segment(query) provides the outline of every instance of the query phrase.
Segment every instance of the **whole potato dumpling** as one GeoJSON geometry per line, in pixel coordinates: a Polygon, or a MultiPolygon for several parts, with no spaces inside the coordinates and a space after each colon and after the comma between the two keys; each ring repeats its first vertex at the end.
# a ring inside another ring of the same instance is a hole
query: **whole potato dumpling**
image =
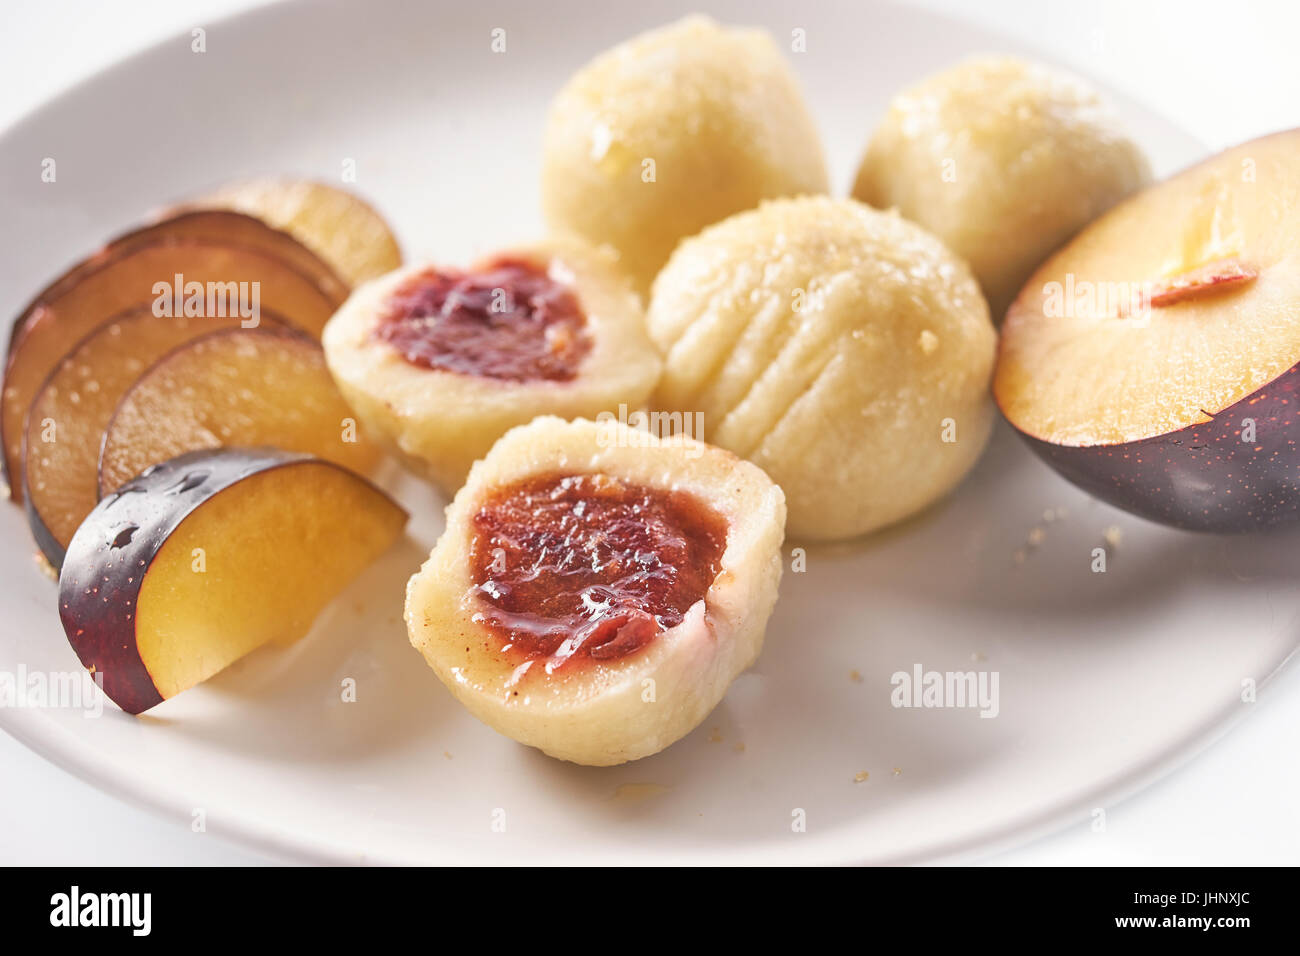
{"type": "Polygon", "coordinates": [[[897,96],[873,135],[857,175],[853,197],[878,208],[895,208],[904,216],[924,226],[969,262],[984,290],[996,322],[1034,269],[1079,229],[1150,180],[1150,166],[1136,145],[1124,134],[1112,109],[1093,88],[1073,76],[1006,56],[973,58],[929,77],[897,96]]]}
{"type": "Polygon", "coordinates": [[[792,72],[768,34],[758,29],[728,29],[703,16],[693,16],[627,41],[602,54],[573,76],[552,103],[545,135],[542,184],[544,211],[551,226],[613,247],[644,292],[679,240],[731,214],[753,207],[766,198],[825,192],[829,186],[821,143],[792,72]]]}
{"type": "Polygon", "coordinates": [[[929,233],[893,213],[879,212],[853,200],[808,197],[767,202],[757,209],[731,217],[681,244],[655,281],[647,319],[650,334],[665,356],[665,370],[654,402],[662,412],[701,412],[705,439],[761,466],[786,492],[789,534],[804,539],[840,539],[872,531],[916,512],[955,486],[980,456],[992,424],[992,406],[988,391],[996,340],[986,304],[966,264],[929,233]]]}

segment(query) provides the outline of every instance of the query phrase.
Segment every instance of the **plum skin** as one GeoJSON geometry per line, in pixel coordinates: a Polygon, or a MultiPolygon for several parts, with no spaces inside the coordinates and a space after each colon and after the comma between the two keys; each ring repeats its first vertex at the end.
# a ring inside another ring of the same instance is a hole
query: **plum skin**
{"type": "Polygon", "coordinates": [[[1151,438],[1111,445],[1079,446],[1056,445],[1015,428],[1037,454],[1066,479],[1101,500],[1149,520],[1184,530],[1219,533],[1242,533],[1280,529],[1300,522],[1300,367],[1299,362],[1278,377],[1204,422],[1151,438]],[[1242,441],[1243,419],[1254,420],[1255,442],[1242,441]]]}
{"type": "Polygon", "coordinates": [[[23,487],[24,492],[22,504],[32,536],[41,554],[55,571],[61,567],[66,555],[65,550],[43,520],[32,500],[24,478],[23,487]]]}
{"type": "Polygon", "coordinates": [[[253,474],[314,458],[309,455],[268,448],[191,451],[155,466],[100,501],[69,543],[59,580],[59,614],[71,646],[91,674],[101,678],[103,691],[126,713],[139,714],[164,700],[135,648],[135,609],[149,566],[171,533],[206,501],[253,474]]]}

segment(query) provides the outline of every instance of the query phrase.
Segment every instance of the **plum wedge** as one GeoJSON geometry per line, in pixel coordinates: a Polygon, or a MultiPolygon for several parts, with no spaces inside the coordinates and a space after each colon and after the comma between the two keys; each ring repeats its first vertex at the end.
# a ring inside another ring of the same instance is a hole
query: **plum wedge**
{"type": "Polygon", "coordinates": [[[313,340],[289,329],[219,330],[186,343],[159,359],[125,392],[106,427],[98,460],[98,489],[102,498],[151,466],[187,451],[233,445],[270,446],[316,455],[362,473],[372,470],[382,452],[362,435],[327,370],[321,347],[313,340]]]}
{"type": "Polygon", "coordinates": [[[303,455],[270,449],[227,449],[189,453],[153,468],[100,503],[72,537],[60,578],[60,615],[71,646],[115,704],[135,715],[209,678],[259,646],[302,637],[329,600],[398,538],[406,522],[406,512],[370,483],[336,464],[303,455]]]}

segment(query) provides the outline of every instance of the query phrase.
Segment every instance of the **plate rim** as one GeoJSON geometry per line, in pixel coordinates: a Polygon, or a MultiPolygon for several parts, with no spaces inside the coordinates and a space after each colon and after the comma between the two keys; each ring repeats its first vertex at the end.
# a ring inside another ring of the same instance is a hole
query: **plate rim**
{"type": "MultiPolygon", "coordinates": [[[[958,838],[940,838],[939,847],[929,844],[872,861],[885,865],[967,862],[988,857],[1069,827],[1090,806],[1119,804],[1179,769],[1224,738],[1253,712],[1227,701],[1153,756],[1115,771],[1110,776],[1025,818],[978,828],[958,838]]],[[[0,708],[0,729],[46,761],[109,796],[157,817],[183,825],[188,818],[183,787],[105,764],[84,746],[64,745],[59,738],[70,734],[60,725],[44,717],[42,709],[0,708]]],[[[336,840],[281,830],[243,811],[208,813],[208,831],[275,863],[406,865],[415,862],[437,865],[476,863],[467,853],[441,848],[436,858],[413,860],[375,856],[365,850],[350,852],[336,840]]],[[[85,95],[106,79],[130,71],[188,35],[180,30],[134,50],[70,84],[0,127],[0,149],[48,112],[85,95]]],[[[829,848],[849,835],[849,852],[817,854],[821,841],[802,851],[768,841],[745,850],[746,863],[842,864],[863,862],[870,854],[852,840],[852,823],[833,832],[841,839],[824,843],[829,848]]],[[[251,29],[276,17],[297,17],[311,9],[310,0],[270,0],[264,4],[208,18],[204,29],[251,29]]],[[[922,7],[904,7],[889,0],[877,0],[877,5],[939,24],[949,24],[1017,49],[1025,45],[961,16],[922,7]]],[[[1261,694],[1300,658],[1300,634],[1296,634],[1289,649],[1257,683],[1261,694]]],[[[1124,93],[1122,99],[1161,119],[1207,153],[1205,143],[1135,95],[1124,93]]],[[[673,851],[685,865],[707,864],[728,851],[706,848],[692,851],[673,851]]],[[[1042,60],[1083,76],[1109,94],[1117,91],[1071,65],[1063,65],[1049,56],[1042,60]]]]}

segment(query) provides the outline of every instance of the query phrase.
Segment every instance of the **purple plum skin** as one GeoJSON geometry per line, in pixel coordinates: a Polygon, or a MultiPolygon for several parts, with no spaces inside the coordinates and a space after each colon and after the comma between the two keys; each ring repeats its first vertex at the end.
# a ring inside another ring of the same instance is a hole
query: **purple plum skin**
{"type": "Polygon", "coordinates": [[[1184,530],[1221,533],[1241,533],[1281,529],[1300,520],[1300,370],[1300,363],[1252,394],[1212,416],[1212,420],[1160,436],[1116,445],[1074,446],[1055,445],[1020,431],[1033,450],[1066,479],[1103,501],[1150,520],[1184,530]],[[1243,441],[1249,422],[1254,422],[1254,442],[1243,441]]]}
{"type": "Polygon", "coordinates": [[[311,456],[269,448],[192,451],[152,467],[100,501],[70,541],[59,578],[59,610],[65,632],[74,651],[92,674],[100,676],[105,694],[127,713],[138,714],[163,701],[135,647],[136,604],[150,565],[170,534],[202,504],[251,475],[300,461],[316,461],[311,456]]]}

